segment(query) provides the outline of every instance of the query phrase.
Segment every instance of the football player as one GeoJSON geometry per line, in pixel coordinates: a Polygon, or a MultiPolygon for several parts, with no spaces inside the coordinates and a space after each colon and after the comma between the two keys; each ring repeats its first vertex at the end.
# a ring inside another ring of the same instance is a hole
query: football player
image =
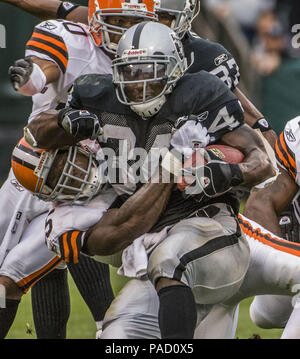
{"type": "MultiPolygon", "coordinates": [[[[289,244],[291,248],[299,242],[299,203],[298,160],[299,124],[300,117],[296,117],[288,122],[279,137],[275,147],[276,157],[281,170],[280,174],[274,183],[268,187],[257,192],[252,193],[245,208],[245,214],[250,218],[261,224],[266,228],[279,236],[282,235],[291,241],[289,244]],[[292,202],[294,215],[283,216],[282,213],[292,202]]],[[[282,338],[300,338],[299,317],[297,306],[293,308],[291,298],[287,297],[270,296],[258,297],[251,303],[250,312],[252,320],[259,326],[266,328],[278,328],[285,327],[282,338]],[[284,325],[288,322],[288,326],[284,325]]],[[[297,285],[300,281],[295,281],[290,284],[295,285],[294,294],[298,291],[297,285]]],[[[280,278],[280,272],[274,272],[273,274],[276,278],[280,278]]]]}
{"type": "MultiPolygon", "coordinates": [[[[201,52],[211,53],[208,61],[197,61],[200,67],[194,66],[190,67],[192,71],[196,71],[200,68],[204,68],[215,73],[223,79],[227,85],[233,89],[238,80],[238,70],[236,65],[230,54],[225,49],[219,45],[216,45],[206,40],[199,39],[198,54],[197,60],[202,59],[206,59],[206,56],[201,56],[201,52]],[[223,59],[223,63],[213,61],[218,58],[223,59]]],[[[189,28],[191,19],[193,18],[193,8],[195,11],[195,4],[192,2],[187,2],[184,4],[181,2],[175,4],[175,9],[173,4],[170,6],[166,0],[166,2],[162,1],[159,8],[157,10],[161,17],[161,21],[165,21],[171,12],[171,18],[168,20],[174,23],[175,28],[181,31],[181,36],[189,28]]],[[[80,7],[77,9],[72,9],[69,5],[71,4],[63,4],[60,6],[59,17],[69,16],[73,13],[79,13],[80,7]]],[[[195,41],[197,39],[187,35],[191,39],[185,42],[187,50],[189,46],[193,49],[195,41]]],[[[102,27],[102,34],[103,32],[103,22],[99,21],[99,22],[102,27]]],[[[101,1],[100,8],[104,7],[101,1]]],[[[105,34],[104,39],[108,38],[107,34],[105,34]]],[[[107,28],[107,26],[104,22],[105,28],[107,28]]],[[[90,16],[90,20],[94,19],[90,16]]],[[[24,69],[19,70],[24,72],[24,69]]],[[[35,293],[35,288],[32,292],[35,293]]],[[[25,67],[27,66],[25,62],[25,67]]]]}
{"type": "MultiPolygon", "coordinates": [[[[239,148],[246,156],[240,166],[212,160],[203,168],[204,176],[197,175],[200,192],[196,197],[184,196],[177,190],[172,193],[164,214],[150,231],[156,233],[168,229],[166,238],[153,248],[147,266],[149,276],[158,293],[160,302],[159,324],[163,338],[193,338],[196,322],[196,302],[203,305],[210,305],[231,296],[239,287],[248,268],[249,251],[236,219],[239,203],[231,188],[241,184],[252,186],[273,174],[273,169],[265,152],[264,146],[256,132],[243,123],[243,113],[237,98],[219,78],[204,71],[185,75],[188,66],[181,44],[173,31],[161,24],[144,22],[129,29],[118,44],[117,57],[113,62],[113,82],[110,76],[86,75],[76,80],[68,107],[55,114],[42,114],[25,128],[26,137],[31,145],[47,148],[53,148],[76,142],[84,136],[91,137],[97,129],[101,149],[109,148],[119,154],[124,145],[130,152],[128,173],[134,170],[137,159],[132,151],[137,147],[149,151],[154,148],[171,147],[183,154],[185,148],[190,148],[193,139],[195,146],[201,147],[211,143],[219,142],[239,148]],[[230,270],[234,259],[236,266],[235,271],[230,270]],[[177,130],[171,140],[171,133],[174,126],[177,130]],[[99,123],[95,124],[95,115],[99,118],[99,123]],[[210,271],[211,265],[216,270],[210,271]]],[[[134,192],[139,183],[131,182],[126,184],[112,183],[121,199],[134,192]]],[[[174,167],[175,175],[178,176],[178,160],[168,151],[161,164],[170,169],[170,160],[174,167]]],[[[60,242],[64,232],[55,231],[49,234],[48,241],[54,249],[59,247],[52,244],[60,242]]],[[[57,221],[52,213],[52,224],[57,221]]]]}
{"type": "MultiPolygon", "coordinates": [[[[261,113],[249,100],[238,87],[239,77],[239,69],[232,55],[220,44],[200,38],[190,32],[191,23],[200,9],[200,0],[162,0],[155,3],[159,21],[172,28],[181,35],[186,54],[189,58],[191,52],[195,52],[195,61],[190,70],[194,72],[204,70],[211,72],[221,78],[232,90],[239,99],[245,112],[245,122],[252,127],[260,130],[273,148],[277,137],[269,124],[261,113]]],[[[7,0],[5,2],[12,4],[42,18],[52,19],[57,18],[86,23],[88,22],[88,8],[67,2],[63,2],[55,0],[44,0],[37,2],[30,0],[23,1],[7,0]]],[[[104,7],[117,7],[109,0],[102,0],[100,3],[100,9],[104,7]]],[[[89,0],[90,7],[94,0],[89,0]]],[[[104,17],[101,24],[105,25],[104,17]]]]}
{"type": "Polygon", "coordinates": [[[68,263],[72,262],[76,264],[81,260],[78,249],[92,256],[105,256],[117,253],[129,245],[132,241],[152,228],[164,209],[169,198],[173,185],[173,176],[163,168],[159,168],[158,172],[154,174],[152,179],[133,195],[119,208],[108,208],[118,196],[102,175],[102,170],[96,155],[84,149],[79,145],[52,151],[32,148],[23,137],[12,152],[12,167],[17,179],[30,191],[44,201],[51,202],[51,208],[48,214],[45,229],[49,247],[68,263]],[[74,226],[74,214],[79,218],[76,222],[77,231],[71,230],[64,233],[62,240],[56,243],[53,234],[59,226],[74,226]],[[53,220],[53,216],[57,218],[59,212],[62,222],[58,225],[53,220]],[[81,230],[82,225],[85,229],[81,230]]]}
{"type": "MultiPolygon", "coordinates": [[[[101,46],[101,37],[91,33],[89,27],[85,25],[67,21],[45,21],[35,27],[31,38],[26,45],[25,58],[16,61],[9,71],[14,88],[24,95],[32,96],[33,102],[32,112],[29,117],[29,121],[42,111],[63,107],[67,99],[68,91],[77,77],[82,74],[89,73],[111,73],[111,59],[113,55],[101,46]]],[[[18,284],[20,291],[27,292],[37,279],[49,272],[52,266],[46,266],[43,255],[38,256],[42,263],[35,263],[29,255],[21,271],[19,267],[21,251],[17,249],[17,244],[27,225],[34,218],[48,209],[47,205],[33,197],[18,184],[11,171],[1,190],[1,203],[3,215],[0,222],[0,240],[1,244],[0,253],[0,273],[14,279],[18,284]]],[[[68,296],[66,270],[52,272],[32,290],[35,323],[38,338],[60,338],[65,337],[68,314],[70,310],[68,296]],[[62,294],[59,302],[56,293],[62,294]],[[54,293],[52,297],[45,293],[54,293]]],[[[108,267],[94,262],[88,258],[84,258],[78,266],[69,265],[69,269],[80,291],[93,314],[98,329],[102,328],[101,323],[105,310],[113,298],[113,294],[109,279],[109,272],[108,267]],[[86,276],[94,280],[86,281],[86,276]]],[[[126,8],[126,16],[112,14],[107,21],[113,23],[117,19],[124,28],[145,19],[155,19],[153,0],[146,0],[133,8],[126,8]]],[[[11,305],[13,313],[17,310],[18,299],[11,305]]],[[[89,16],[93,17],[96,10],[94,1],[89,16]]],[[[120,35],[111,34],[117,42],[120,35]]],[[[43,232],[35,232],[36,236],[43,236],[43,232]]],[[[122,9],[123,0],[120,0],[118,6],[122,9]]],[[[34,249],[30,245],[31,253],[38,253],[34,249]]],[[[39,243],[38,239],[31,244],[39,243]]]]}

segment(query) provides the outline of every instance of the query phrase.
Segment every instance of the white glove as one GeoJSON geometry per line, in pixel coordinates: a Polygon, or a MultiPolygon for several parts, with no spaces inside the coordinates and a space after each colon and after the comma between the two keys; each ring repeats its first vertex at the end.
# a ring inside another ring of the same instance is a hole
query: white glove
{"type": "Polygon", "coordinates": [[[207,129],[201,125],[201,122],[197,118],[197,116],[191,115],[179,119],[175,127],[175,131],[171,139],[170,143],[172,147],[180,153],[187,157],[190,157],[196,149],[202,148],[207,146],[211,137],[207,134],[207,129]]]}

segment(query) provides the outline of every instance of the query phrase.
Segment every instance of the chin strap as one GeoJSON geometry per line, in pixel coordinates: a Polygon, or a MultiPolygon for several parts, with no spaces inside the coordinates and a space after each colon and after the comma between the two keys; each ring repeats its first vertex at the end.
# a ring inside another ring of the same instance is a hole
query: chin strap
{"type": "Polygon", "coordinates": [[[152,117],[158,113],[166,101],[166,97],[164,95],[160,97],[159,98],[149,102],[136,105],[131,105],[130,108],[141,117],[146,118],[152,117]]]}

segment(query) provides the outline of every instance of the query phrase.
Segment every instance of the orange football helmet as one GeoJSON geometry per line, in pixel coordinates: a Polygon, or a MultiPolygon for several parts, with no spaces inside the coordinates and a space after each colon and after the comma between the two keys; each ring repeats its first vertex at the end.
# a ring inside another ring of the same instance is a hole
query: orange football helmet
{"type": "MultiPolygon", "coordinates": [[[[122,21],[120,26],[117,21],[113,24],[109,24],[108,19],[112,17],[129,17],[138,18],[142,21],[157,21],[158,19],[157,15],[155,14],[154,7],[155,0],[89,0],[88,9],[88,15],[90,31],[96,45],[102,47],[107,51],[111,53],[116,53],[117,43],[112,42],[110,39],[111,34],[122,36],[127,29],[127,27],[122,26],[122,21]]],[[[130,26],[134,25],[133,21],[130,26]]]]}
{"type": "Polygon", "coordinates": [[[23,137],[15,147],[12,154],[11,163],[14,174],[19,183],[25,188],[30,191],[39,198],[45,201],[54,201],[81,204],[85,203],[95,196],[102,185],[99,176],[97,163],[93,154],[85,150],[78,146],[69,147],[68,149],[59,149],[55,150],[39,149],[32,148],[23,137]],[[67,158],[61,169],[61,173],[58,173],[58,180],[53,189],[47,183],[47,179],[57,155],[60,151],[67,151],[67,158]],[[87,168],[81,168],[76,161],[78,154],[84,155],[88,160],[87,168]],[[74,181],[77,181],[77,186],[73,185],[74,181]]]}

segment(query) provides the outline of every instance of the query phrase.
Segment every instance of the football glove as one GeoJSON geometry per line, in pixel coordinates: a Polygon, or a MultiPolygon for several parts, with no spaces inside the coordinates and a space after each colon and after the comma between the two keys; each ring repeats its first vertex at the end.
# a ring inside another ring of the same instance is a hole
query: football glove
{"type": "Polygon", "coordinates": [[[16,91],[27,83],[32,73],[33,69],[33,63],[30,57],[25,58],[14,61],[14,65],[10,66],[8,72],[10,80],[11,81],[13,86],[16,91]]]}
{"type": "Polygon", "coordinates": [[[182,169],[182,175],[188,177],[194,177],[194,182],[190,186],[186,187],[185,192],[188,195],[200,195],[195,198],[201,200],[205,196],[209,198],[217,197],[227,192],[233,187],[243,183],[243,174],[238,164],[230,164],[220,160],[214,159],[214,155],[208,151],[202,150],[204,154],[204,157],[210,159],[208,163],[202,166],[196,167],[188,167],[182,169]]]}
{"type": "Polygon", "coordinates": [[[170,143],[172,148],[187,157],[191,156],[195,149],[205,147],[208,145],[210,138],[205,127],[203,127],[200,121],[196,115],[189,115],[178,119],[175,125],[173,134],[170,143]]]}
{"type": "Polygon", "coordinates": [[[103,129],[100,125],[100,121],[96,115],[85,110],[77,110],[70,108],[65,108],[59,112],[58,119],[58,125],[78,140],[88,139],[95,140],[103,133],[103,129]]]}
{"type": "Polygon", "coordinates": [[[279,223],[282,235],[286,240],[299,243],[300,241],[299,235],[300,233],[300,228],[296,217],[294,211],[293,205],[290,205],[285,211],[280,214],[279,219],[279,223]]]}

